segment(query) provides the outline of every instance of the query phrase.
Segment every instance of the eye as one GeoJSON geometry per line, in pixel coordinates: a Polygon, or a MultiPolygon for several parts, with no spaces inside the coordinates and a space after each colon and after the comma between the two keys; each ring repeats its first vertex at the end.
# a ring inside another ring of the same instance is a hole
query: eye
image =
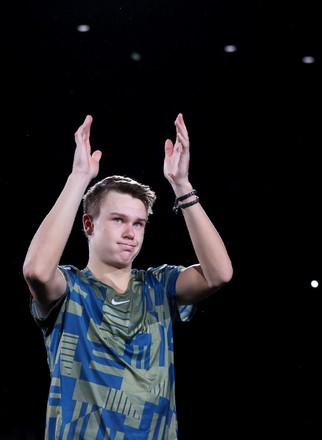
{"type": "Polygon", "coordinates": [[[142,222],[136,222],[135,224],[134,222],[134,227],[140,229],[140,228],[144,228],[145,224],[142,222]]]}

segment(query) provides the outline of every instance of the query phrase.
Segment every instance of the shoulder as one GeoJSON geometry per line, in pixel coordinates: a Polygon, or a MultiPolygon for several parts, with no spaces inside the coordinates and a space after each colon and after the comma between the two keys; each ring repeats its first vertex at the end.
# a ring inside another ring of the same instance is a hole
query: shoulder
{"type": "Polygon", "coordinates": [[[87,279],[86,274],[84,271],[72,265],[59,265],[58,267],[59,269],[62,273],[67,281],[78,279],[85,281],[87,279]]]}
{"type": "Polygon", "coordinates": [[[163,264],[155,267],[150,267],[146,270],[136,271],[136,278],[146,282],[149,286],[155,286],[156,284],[169,285],[173,286],[176,282],[177,278],[179,274],[184,268],[184,266],[172,265],[167,264],[163,264]]]}
{"type": "MultiPolygon", "coordinates": [[[[159,278],[164,277],[169,277],[172,273],[172,275],[176,275],[180,273],[184,268],[183,266],[164,264],[162,264],[162,265],[154,267],[150,267],[144,271],[143,272],[146,277],[155,277],[159,278]]],[[[139,271],[137,272],[141,272],[143,271],[139,271]]]]}

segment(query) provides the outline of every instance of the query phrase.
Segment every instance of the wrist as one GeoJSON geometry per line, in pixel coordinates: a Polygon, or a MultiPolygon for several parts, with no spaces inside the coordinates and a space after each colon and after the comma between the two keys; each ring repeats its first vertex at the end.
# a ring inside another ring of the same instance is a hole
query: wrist
{"type": "Polygon", "coordinates": [[[173,190],[176,198],[179,198],[186,195],[193,191],[193,187],[189,181],[188,183],[180,185],[173,185],[173,190]]]}
{"type": "Polygon", "coordinates": [[[184,209],[199,203],[199,198],[197,195],[197,191],[193,188],[191,191],[175,198],[173,209],[174,212],[177,213],[179,209],[184,209]]]}

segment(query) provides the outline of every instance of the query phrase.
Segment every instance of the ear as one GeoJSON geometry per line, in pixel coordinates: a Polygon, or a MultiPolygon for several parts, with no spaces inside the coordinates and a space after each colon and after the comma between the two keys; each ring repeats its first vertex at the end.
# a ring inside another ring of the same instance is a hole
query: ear
{"type": "Polygon", "coordinates": [[[91,216],[87,214],[83,214],[82,220],[83,222],[83,228],[86,235],[88,236],[93,234],[94,226],[91,216]]]}

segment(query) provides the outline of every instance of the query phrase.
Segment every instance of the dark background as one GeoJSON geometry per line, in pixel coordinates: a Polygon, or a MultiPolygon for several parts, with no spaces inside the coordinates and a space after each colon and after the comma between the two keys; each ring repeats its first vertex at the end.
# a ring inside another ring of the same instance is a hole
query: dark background
{"type": "MultiPolygon", "coordinates": [[[[189,131],[191,146],[190,177],[203,205],[224,239],[234,265],[234,279],[213,297],[201,304],[193,321],[176,328],[177,402],[181,440],[200,439],[284,437],[317,438],[321,437],[321,362],[320,358],[321,312],[321,286],[312,289],[311,279],[321,280],[321,162],[320,158],[321,76],[321,16],[314,0],[294,2],[198,0],[126,0],[22,1],[14,0],[2,6],[2,163],[1,170],[2,202],[3,272],[1,336],[2,353],[0,439],[42,440],[49,377],[42,337],[29,313],[29,293],[22,278],[22,265],[28,245],[38,225],[55,201],[71,169],[74,150],[74,133],[88,113],[94,117],[91,135],[92,148],[103,150],[99,179],[108,174],[126,174],[152,186],[158,197],[142,251],[135,264],[138,269],[161,264],[192,264],[195,260],[182,217],[172,212],[174,195],[162,172],[165,139],[175,137],[174,119],[182,111],[189,131]],[[83,33],[76,31],[79,24],[88,24],[91,31],[83,33]],[[225,52],[226,45],[236,45],[237,52],[225,52]],[[315,63],[303,63],[304,56],[313,57],[315,63]]],[[[87,247],[78,217],[62,262],[84,267],[87,260],[87,247]]]]}

